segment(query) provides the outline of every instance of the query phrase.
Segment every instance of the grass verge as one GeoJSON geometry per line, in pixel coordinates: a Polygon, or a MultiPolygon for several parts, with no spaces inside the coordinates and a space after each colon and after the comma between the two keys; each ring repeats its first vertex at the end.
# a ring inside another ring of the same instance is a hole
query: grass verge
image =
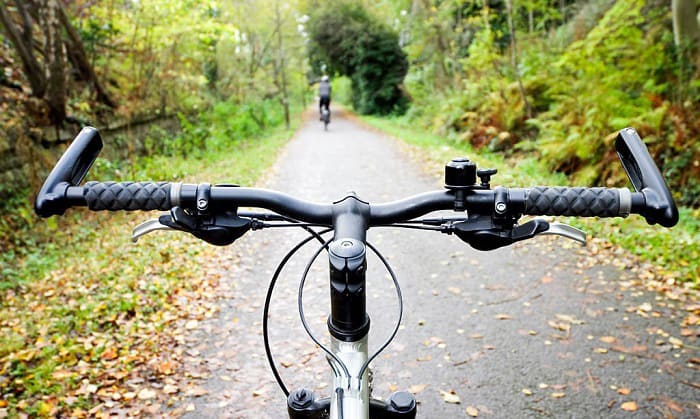
{"type": "MultiPolygon", "coordinates": [[[[640,274],[648,279],[661,285],[685,287],[700,290],[700,211],[687,208],[680,208],[680,220],[677,226],[671,229],[648,225],[641,217],[633,216],[626,219],[590,219],[567,217],[560,217],[559,221],[581,228],[594,237],[602,238],[636,255],[642,263],[640,274]]],[[[364,116],[359,118],[369,125],[387,133],[423,150],[427,154],[431,170],[435,170],[436,176],[441,176],[444,163],[455,157],[467,155],[477,162],[479,167],[497,167],[499,171],[492,181],[495,186],[499,185],[515,187],[524,187],[538,185],[569,185],[568,181],[564,175],[550,172],[534,158],[520,156],[516,159],[506,159],[502,155],[474,149],[467,144],[450,141],[410,125],[402,118],[383,118],[364,116]]]]}
{"type": "MultiPolygon", "coordinates": [[[[155,215],[144,213],[93,213],[76,208],[63,217],[34,221],[35,229],[27,233],[41,238],[35,245],[0,259],[0,296],[0,416],[84,417],[99,416],[102,409],[126,407],[131,400],[155,398],[150,382],[165,383],[168,396],[179,390],[167,381],[179,364],[176,354],[165,349],[174,347],[178,337],[173,334],[177,327],[213,316],[218,308],[200,296],[213,293],[218,276],[204,274],[203,259],[222,250],[181,234],[169,233],[154,235],[136,245],[130,242],[130,231],[138,223],[155,215]]],[[[187,158],[157,157],[139,162],[138,169],[129,170],[131,176],[142,179],[224,182],[252,185],[274,161],[278,151],[294,131],[274,128],[256,138],[241,140],[187,158]]],[[[105,173],[119,174],[105,168],[110,162],[100,162],[95,171],[102,181],[105,173]]]]}

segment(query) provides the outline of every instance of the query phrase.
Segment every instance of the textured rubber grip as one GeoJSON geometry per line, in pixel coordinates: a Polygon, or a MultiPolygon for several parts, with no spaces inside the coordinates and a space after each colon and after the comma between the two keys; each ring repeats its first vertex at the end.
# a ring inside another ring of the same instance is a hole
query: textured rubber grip
{"type": "Polygon", "coordinates": [[[621,212],[620,197],[620,190],[608,188],[560,187],[537,187],[528,189],[525,205],[525,214],[532,215],[553,215],[595,217],[609,217],[626,216],[624,208],[621,212]]]}
{"type": "Polygon", "coordinates": [[[95,211],[106,210],[113,211],[124,210],[128,211],[139,210],[167,210],[171,209],[170,194],[170,183],[166,182],[87,182],[84,187],[84,196],[89,209],[95,211]]]}

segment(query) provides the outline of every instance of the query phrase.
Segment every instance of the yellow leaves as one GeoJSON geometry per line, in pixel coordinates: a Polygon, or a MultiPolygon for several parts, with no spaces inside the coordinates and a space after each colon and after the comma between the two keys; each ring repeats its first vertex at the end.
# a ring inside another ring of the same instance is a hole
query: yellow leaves
{"type": "Polygon", "coordinates": [[[621,404],[621,409],[627,411],[632,412],[637,411],[638,407],[636,402],[632,401],[628,401],[621,404]]]}
{"type": "Polygon", "coordinates": [[[468,416],[473,417],[478,417],[479,412],[478,409],[472,406],[469,406],[466,408],[466,412],[468,416]]]}
{"type": "Polygon", "coordinates": [[[118,356],[117,350],[114,346],[110,346],[112,347],[107,348],[100,356],[101,359],[108,360],[113,360],[117,358],[118,356]]]}
{"type": "Polygon", "coordinates": [[[459,397],[454,390],[445,391],[443,390],[439,390],[440,393],[443,399],[446,403],[457,404],[461,402],[459,397]]]}
{"type": "Polygon", "coordinates": [[[675,348],[679,348],[683,346],[683,341],[679,339],[672,336],[670,338],[669,336],[669,341],[675,348]]]}

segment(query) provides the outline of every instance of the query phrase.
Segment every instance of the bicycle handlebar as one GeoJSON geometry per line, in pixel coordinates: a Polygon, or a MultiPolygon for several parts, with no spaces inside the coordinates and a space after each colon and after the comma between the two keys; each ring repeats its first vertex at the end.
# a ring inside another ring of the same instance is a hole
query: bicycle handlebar
{"type": "MultiPolygon", "coordinates": [[[[369,205],[369,225],[380,225],[406,221],[437,210],[465,209],[470,216],[474,214],[497,217],[507,215],[556,215],[598,217],[625,217],[632,213],[642,214],[648,223],[671,227],[678,222],[678,212],[664,181],[636,132],[629,128],[620,132],[616,147],[625,168],[637,192],[632,192],[627,189],[570,187],[496,188],[492,190],[476,187],[429,192],[393,202],[369,205]]],[[[92,210],[169,210],[175,207],[210,213],[223,213],[244,206],[264,208],[300,221],[331,225],[334,205],[309,202],[275,191],[226,185],[190,184],[159,182],[90,182],[78,187],[102,147],[100,136],[94,128],[84,128],[59,161],[41,189],[35,203],[35,211],[42,217],[61,214],[70,206],[86,206],[92,210]]]]}

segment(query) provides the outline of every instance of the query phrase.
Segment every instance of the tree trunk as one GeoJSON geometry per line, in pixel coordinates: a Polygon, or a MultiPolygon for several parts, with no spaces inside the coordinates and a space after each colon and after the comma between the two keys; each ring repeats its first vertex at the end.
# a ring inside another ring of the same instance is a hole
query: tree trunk
{"type": "Polygon", "coordinates": [[[9,39],[15,47],[23,65],[27,79],[28,80],[34,97],[43,98],[46,91],[46,78],[42,68],[33,53],[31,20],[27,16],[26,5],[21,1],[17,2],[17,7],[23,20],[23,33],[20,33],[8,12],[5,0],[0,0],[0,20],[9,39]]]}
{"type": "Polygon", "coordinates": [[[506,0],[508,23],[511,40],[511,61],[518,83],[519,89],[527,117],[532,119],[532,110],[528,100],[526,91],[522,81],[518,66],[516,35],[513,18],[513,13],[512,0],[506,0]]]}
{"type": "Polygon", "coordinates": [[[97,96],[97,100],[106,105],[112,108],[116,108],[116,102],[110,96],[99,81],[93,67],[90,63],[80,36],[72,25],[65,10],[59,2],[58,5],[58,16],[62,25],[68,36],[68,41],[65,43],[72,53],[77,68],[83,80],[92,84],[97,96]]]}
{"type": "Polygon", "coordinates": [[[67,101],[66,94],[65,57],[64,45],[61,35],[61,26],[59,18],[59,5],[58,0],[41,0],[39,8],[39,17],[41,25],[43,29],[45,40],[45,54],[47,77],[47,95],[46,99],[49,106],[49,116],[54,125],[58,125],[62,123],[66,116],[66,105],[67,101]]]}
{"type": "Polygon", "coordinates": [[[673,21],[674,39],[676,46],[685,49],[687,48],[692,49],[697,48],[700,41],[700,13],[695,0],[672,0],[672,9],[673,21]]]}
{"type": "Polygon", "coordinates": [[[276,2],[275,17],[275,22],[278,41],[278,49],[277,53],[278,57],[278,73],[281,80],[281,99],[284,110],[286,130],[290,130],[290,114],[287,84],[285,56],[282,34],[282,23],[279,6],[279,2],[276,2]]]}

